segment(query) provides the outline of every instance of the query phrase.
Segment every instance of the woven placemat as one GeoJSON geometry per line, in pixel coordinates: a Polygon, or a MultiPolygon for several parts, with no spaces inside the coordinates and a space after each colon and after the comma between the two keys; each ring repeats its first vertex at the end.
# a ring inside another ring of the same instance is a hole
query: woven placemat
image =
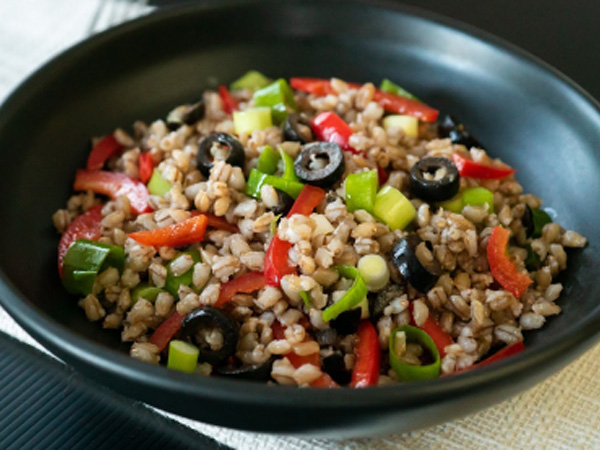
{"type": "MultiPolygon", "coordinates": [[[[424,448],[456,449],[473,448],[600,448],[600,379],[596,375],[600,369],[600,344],[560,372],[527,392],[466,418],[418,431],[381,438],[343,440],[305,439],[241,432],[209,425],[170,415],[183,424],[234,448],[268,450],[277,449],[347,448],[351,449],[424,448]]],[[[113,0],[21,0],[0,2],[0,17],[17,19],[0,21],[0,101],[26,76],[55,54],[86,37],[100,3],[113,0]]],[[[46,351],[25,332],[0,307],[0,330],[5,332],[41,350],[46,351]]],[[[95,29],[101,29],[103,24],[95,24],[95,29]]],[[[139,14],[148,10],[140,8],[139,14]]]]}

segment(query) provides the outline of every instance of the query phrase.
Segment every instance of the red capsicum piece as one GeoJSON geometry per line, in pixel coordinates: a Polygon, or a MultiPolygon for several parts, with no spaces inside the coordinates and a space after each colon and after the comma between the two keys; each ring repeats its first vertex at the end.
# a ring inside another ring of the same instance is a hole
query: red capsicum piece
{"type": "Polygon", "coordinates": [[[223,84],[218,87],[218,92],[222,102],[224,111],[228,114],[232,114],[235,111],[239,110],[239,106],[237,100],[233,98],[228,90],[223,84]]]}
{"type": "Polygon", "coordinates": [[[86,168],[89,170],[98,170],[102,168],[107,160],[119,152],[123,147],[115,138],[113,134],[111,134],[100,139],[93,147],[88,157],[86,168]]]}
{"type": "Polygon", "coordinates": [[[379,342],[377,331],[370,321],[364,319],[359,325],[357,332],[358,341],[355,348],[356,361],[352,372],[350,386],[357,388],[366,387],[376,385],[379,377],[381,352],[379,342]]]}
{"type": "Polygon", "coordinates": [[[125,174],[99,170],[89,170],[79,169],[76,173],[75,181],[73,187],[77,191],[83,191],[90,190],[96,193],[106,195],[114,199],[122,195],[126,196],[129,199],[132,211],[138,214],[152,211],[148,203],[149,194],[145,185],[138,180],[134,180],[125,174]]]}
{"type": "Polygon", "coordinates": [[[352,134],[354,133],[347,123],[343,119],[333,112],[323,112],[316,116],[311,122],[311,127],[317,139],[321,141],[337,143],[343,150],[348,151],[354,154],[358,154],[362,153],[355,149],[349,144],[349,140],[352,134]]]}
{"type": "Polygon", "coordinates": [[[202,213],[196,210],[191,212],[191,216],[194,217],[200,215],[204,215],[207,219],[207,226],[232,233],[239,233],[239,228],[235,225],[230,223],[223,217],[219,217],[212,214],[202,213]]]}
{"type": "MultiPolygon", "coordinates": [[[[292,243],[281,240],[276,234],[273,238],[266,253],[264,268],[265,279],[267,285],[275,286],[279,286],[282,277],[286,275],[295,273],[297,271],[288,263],[288,255],[289,251],[292,247],[292,243]]],[[[306,185],[296,200],[287,216],[288,218],[295,214],[309,215],[323,200],[326,192],[322,189],[311,185],[306,185]]]]}
{"type": "Polygon", "coordinates": [[[184,316],[175,311],[174,313],[165,320],[153,333],[148,342],[155,345],[158,347],[159,353],[163,351],[174,337],[180,331],[184,317],[184,316]]]}
{"type": "MultiPolygon", "coordinates": [[[[385,111],[397,114],[410,115],[426,122],[436,122],[439,111],[424,104],[405,97],[375,89],[373,100],[382,106],[385,111]]],[[[335,92],[329,80],[312,78],[290,78],[290,85],[293,89],[314,94],[318,96],[324,96],[335,92]]],[[[355,89],[359,89],[362,85],[358,83],[347,83],[350,88],[355,89]]]]}
{"type": "Polygon", "coordinates": [[[102,216],[101,210],[103,205],[95,205],[86,212],[73,220],[62,235],[58,245],[58,265],[59,273],[62,279],[63,262],[65,255],[72,243],[79,239],[86,239],[94,241],[100,240],[102,228],[101,226],[102,216]]]}
{"type": "Polygon", "coordinates": [[[502,179],[516,172],[517,171],[507,166],[497,166],[480,164],[459,153],[454,153],[452,156],[453,161],[458,169],[460,176],[471,178],[484,179],[502,179]]]}
{"type": "Polygon", "coordinates": [[[138,162],[139,168],[139,175],[141,183],[147,184],[151,177],[153,172],[154,166],[154,162],[150,153],[140,153],[138,162]]]}
{"type": "Polygon", "coordinates": [[[524,342],[520,341],[519,342],[506,346],[489,357],[471,366],[456,371],[446,375],[449,376],[454,375],[465,372],[494,363],[501,361],[509,357],[520,353],[525,350],[524,342]]]}
{"type": "Polygon", "coordinates": [[[516,267],[507,254],[507,246],[510,235],[510,231],[500,226],[496,226],[492,230],[488,243],[487,252],[487,259],[494,279],[507,291],[512,293],[516,298],[520,298],[532,282],[529,276],[518,271],[516,267]]]}
{"type": "Polygon", "coordinates": [[[418,327],[429,335],[433,341],[442,359],[446,355],[445,348],[454,343],[453,339],[438,323],[434,317],[430,314],[424,323],[420,326],[414,321],[412,301],[409,306],[411,325],[418,327]]]}
{"type": "Polygon", "coordinates": [[[221,285],[218,299],[214,307],[221,307],[229,301],[235,295],[241,293],[250,293],[262,288],[265,286],[265,278],[263,273],[255,271],[244,274],[222,285],[221,285]]]}
{"type": "Polygon", "coordinates": [[[128,234],[129,237],[144,245],[158,247],[177,247],[199,242],[203,240],[207,225],[207,218],[203,215],[198,215],[174,224],[164,227],[151,230],[144,230],[128,234]]]}

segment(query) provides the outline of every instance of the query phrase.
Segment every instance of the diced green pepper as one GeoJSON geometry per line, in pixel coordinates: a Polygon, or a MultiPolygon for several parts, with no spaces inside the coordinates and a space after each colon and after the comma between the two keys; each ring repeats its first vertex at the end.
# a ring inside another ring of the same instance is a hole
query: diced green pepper
{"type": "Polygon", "coordinates": [[[142,298],[153,303],[156,299],[159,293],[164,292],[164,290],[155,286],[153,286],[147,283],[140,283],[133,291],[131,295],[132,305],[140,298],[142,298]]]}
{"type": "Polygon", "coordinates": [[[391,230],[403,229],[411,223],[416,216],[416,210],[410,201],[398,190],[390,186],[386,186],[377,193],[373,210],[374,215],[389,226],[391,230]]]}
{"type": "Polygon", "coordinates": [[[266,145],[262,150],[259,157],[257,165],[257,169],[261,172],[267,174],[272,175],[276,173],[278,164],[280,159],[280,154],[271,147],[272,146],[266,145]]]}
{"type": "Polygon", "coordinates": [[[533,235],[531,235],[535,238],[540,237],[542,234],[543,227],[547,224],[552,222],[551,218],[544,210],[540,209],[535,209],[533,208],[531,209],[534,228],[533,235]]]}
{"type": "Polygon", "coordinates": [[[336,317],[343,312],[354,308],[361,304],[368,292],[367,287],[357,268],[350,266],[343,265],[341,266],[337,266],[336,268],[340,276],[354,280],[354,281],[351,287],[342,298],[325,309],[322,315],[324,321],[328,322],[336,317]]]}
{"type": "Polygon", "coordinates": [[[482,187],[475,187],[473,188],[468,188],[463,190],[462,193],[463,204],[465,205],[480,206],[487,205],[490,213],[494,212],[493,193],[487,189],[482,187]]]}
{"type": "Polygon", "coordinates": [[[250,134],[256,130],[262,130],[272,126],[271,109],[266,107],[260,107],[256,108],[252,108],[241,111],[233,111],[234,131],[237,135],[246,134],[250,134]]]}
{"type": "Polygon", "coordinates": [[[162,197],[172,188],[172,184],[170,182],[163,178],[159,170],[155,168],[149,181],[147,186],[150,194],[162,197]]]}
{"type": "Polygon", "coordinates": [[[257,107],[271,107],[273,119],[276,125],[283,122],[287,116],[288,112],[288,107],[294,110],[297,110],[297,105],[294,99],[293,92],[285,79],[281,78],[271,84],[255,92],[253,96],[254,102],[257,107]]]}
{"type": "Polygon", "coordinates": [[[230,88],[232,91],[245,89],[254,90],[260,89],[270,84],[271,80],[261,73],[254,70],[250,70],[240,78],[231,83],[230,88]]]}
{"type": "Polygon", "coordinates": [[[190,286],[192,285],[194,268],[193,266],[184,273],[178,276],[174,276],[171,270],[171,265],[179,256],[186,254],[191,256],[194,263],[202,262],[200,252],[196,250],[183,252],[171,261],[167,266],[167,275],[164,288],[176,298],[177,298],[180,285],[190,286]]]}
{"type": "Polygon", "coordinates": [[[262,173],[256,169],[252,169],[247,180],[245,191],[246,195],[259,199],[261,198],[261,189],[264,184],[270,185],[277,189],[286,193],[295,199],[300,193],[305,185],[297,181],[289,180],[279,177],[262,173]]]}
{"type": "Polygon", "coordinates": [[[438,206],[446,210],[459,214],[461,213],[464,206],[463,197],[461,193],[457,193],[453,198],[438,203],[438,206]]]}
{"type": "Polygon", "coordinates": [[[348,211],[353,212],[362,208],[372,214],[379,183],[376,169],[363,172],[350,174],[346,177],[345,186],[345,198],[348,211]]]}
{"type": "Polygon", "coordinates": [[[167,368],[177,370],[188,373],[194,373],[197,366],[199,353],[199,349],[195,346],[187,342],[175,339],[170,341],[168,355],[167,368]]]}
{"type": "Polygon", "coordinates": [[[418,98],[399,86],[388,79],[384,79],[381,83],[379,89],[382,91],[398,95],[418,102],[422,102],[418,98]]]}
{"type": "Polygon", "coordinates": [[[94,281],[99,273],[110,267],[115,267],[120,273],[123,270],[125,259],[124,249],[119,246],[102,243],[84,239],[77,239],[69,248],[64,257],[63,274],[62,282],[68,293],[86,295],[92,293],[94,281]]]}
{"type": "Polygon", "coordinates": [[[405,382],[422,380],[438,378],[441,370],[441,360],[439,352],[433,340],[425,331],[413,326],[407,325],[396,328],[391,334],[389,342],[389,356],[390,364],[396,375],[399,381],[405,382]],[[396,351],[396,335],[402,332],[406,334],[406,342],[420,344],[425,350],[429,352],[433,362],[425,365],[414,365],[401,361],[396,351]]]}

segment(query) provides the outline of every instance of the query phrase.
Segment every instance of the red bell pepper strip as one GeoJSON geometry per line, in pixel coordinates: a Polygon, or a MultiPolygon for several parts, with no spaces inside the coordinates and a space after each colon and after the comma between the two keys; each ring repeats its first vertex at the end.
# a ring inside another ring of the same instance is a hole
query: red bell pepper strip
{"type": "Polygon", "coordinates": [[[418,326],[416,323],[413,316],[413,306],[411,301],[409,308],[411,325],[418,327],[429,335],[434,342],[441,358],[442,358],[446,355],[445,348],[450,345],[454,344],[454,341],[450,334],[443,330],[434,317],[430,314],[422,326],[418,326]]]}
{"type": "Polygon", "coordinates": [[[221,307],[230,300],[235,295],[241,293],[250,293],[262,288],[265,286],[265,278],[263,273],[255,271],[244,274],[221,285],[218,299],[215,305],[217,308],[221,307]]]}
{"type": "MultiPolygon", "coordinates": [[[[282,277],[286,275],[295,273],[297,271],[288,263],[288,255],[289,251],[292,247],[292,243],[281,240],[276,234],[273,238],[267,250],[265,258],[264,271],[266,284],[273,286],[279,286],[282,277]]],[[[313,210],[317,206],[322,202],[325,196],[325,191],[320,188],[310,185],[306,185],[296,200],[287,216],[288,218],[295,214],[309,215],[313,210]]]]}
{"type": "Polygon", "coordinates": [[[81,169],[77,170],[73,188],[77,191],[81,191],[90,190],[96,193],[106,195],[114,199],[124,194],[129,199],[132,210],[137,214],[152,211],[148,203],[149,194],[145,185],[139,181],[133,179],[122,173],[98,170],[86,170],[81,169]]]}
{"type": "Polygon", "coordinates": [[[352,373],[350,386],[357,388],[366,387],[376,385],[379,377],[381,352],[379,342],[377,331],[370,321],[364,319],[359,325],[357,332],[358,341],[355,348],[356,361],[352,373]]]}
{"type": "Polygon", "coordinates": [[[195,210],[191,212],[191,216],[194,217],[200,215],[206,216],[207,220],[207,226],[232,233],[239,233],[239,228],[234,224],[229,223],[225,218],[216,216],[212,214],[202,213],[199,211],[195,210]]]}
{"type": "Polygon", "coordinates": [[[451,156],[454,162],[459,171],[460,176],[471,178],[486,179],[499,179],[504,178],[516,172],[517,171],[507,166],[496,166],[480,164],[459,153],[455,153],[451,156]]]}
{"type": "Polygon", "coordinates": [[[233,98],[228,90],[223,84],[218,87],[218,92],[222,102],[224,111],[228,114],[232,114],[235,111],[239,110],[239,106],[237,100],[233,98]]]}
{"type": "Polygon", "coordinates": [[[317,139],[321,141],[337,143],[343,150],[348,151],[354,154],[361,154],[361,152],[355,149],[349,144],[349,140],[352,134],[354,133],[347,123],[343,119],[333,112],[323,112],[316,116],[311,122],[311,128],[317,139]]]}
{"type": "Polygon", "coordinates": [[[488,243],[487,252],[487,258],[493,277],[504,289],[513,294],[516,298],[520,298],[532,282],[529,276],[518,271],[516,266],[510,259],[507,254],[507,246],[509,239],[510,231],[500,226],[495,226],[492,230],[488,243]]]}
{"type": "Polygon", "coordinates": [[[184,316],[175,311],[174,313],[165,320],[154,332],[149,340],[149,343],[156,345],[158,348],[159,353],[163,351],[174,337],[180,331],[184,317],[184,316]]]}
{"type": "Polygon", "coordinates": [[[144,245],[159,247],[165,246],[170,247],[177,247],[203,241],[207,225],[207,218],[203,215],[199,215],[165,227],[152,230],[144,230],[128,234],[129,237],[144,245]]]}
{"type": "Polygon", "coordinates": [[[104,137],[97,142],[92,149],[88,157],[86,168],[89,170],[97,170],[102,169],[106,161],[111,157],[118,153],[123,147],[115,138],[113,134],[104,137]]]}
{"type": "Polygon", "coordinates": [[[153,171],[154,167],[154,163],[152,157],[150,153],[140,153],[138,162],[139,168],[139,175],[141,183],[147,184],[152,176],[153,171]]]}
{"type": "Polygon", "coordinates": [[[86,212],[73,220],[62,235],[58,245],[58,267],[59,273],[62,279],[63,261],[66,253],[72,243],[79,239],[86,239],[96,241],[101,238],[102,205],[95,205],[86,212]]]}
{"type": "Polygon", "coordinates": [[[378,176],[379,186],[382,186],[388,181],[389,177],[389,173],[383,168],[379,166],[377,166],[377,172],[378,176]]]}
{"type": "Polygon", "coordinates": [[[320,377],[310,383],[311,388],[312,387],[321,388],[336,388],[340,386],[331,378],[329,374],[323,372],[320,377]]]}
{"type": "MultiPolygon", "coordinates": [[[[426,122],[436,122],[439,111],[424,104],[402,96],[375,89],[373,97],[373,100],[383,107],[385,111],[397,114],[410,115],[426,122]]],[[[290,85],[293,89],[314,94],[318,96],[324,96],[335,92],[329,80],[312,78],[290,78],[290,85]]],[[[358,83],[347,83],[351,89],[359,89],[362,85],[358,83]]]]}
{"type": "Polygon", "coordinates": [[[520,341],[519,342],[506,346],[489,357],[473,365],[456,371],[451,373],[446,374],[446,376],[456,375],[457,374],[462,373],[503,360],[509,357],[520,353],[525,350],[524,342],[520,341]]]}

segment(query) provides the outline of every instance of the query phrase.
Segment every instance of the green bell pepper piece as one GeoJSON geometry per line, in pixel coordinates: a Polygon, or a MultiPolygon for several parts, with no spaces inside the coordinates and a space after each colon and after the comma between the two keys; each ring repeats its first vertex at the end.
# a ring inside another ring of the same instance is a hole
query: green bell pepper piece
{"type": "Polygon", "coordinates": [[[546,212],[541,209],[537,209],[531,208],[533,223],[534,227],[534,231],[532,236],[535,238],[540,237],[542,234],[543,227],[548,223],[552,223],[552,219],[546,212]]]}
{"type": "Polygon", "coordinates": [[[388,79],[384,79],[381,83],[379,88],[381,91],[391,93],[397,95],[419,102],[422,101],[412,94],[388,79]]]}
{"type": "Polygon", "coordinates": [[[231,83],[230,88],[233,91],[247,89],[254,91],[262,88],[270,84],[272,81],[260,72],[254,70],[250,70],[240,78],[231,83]]]}
{"type": "Polygon", "coordinates": [[[273,119],[276,125],[283,122],[287,116],[288,112],[288,107],[294,110],[297,110],[297,105],[294,99],[293,92],[285,79],[281,78],[271,84],[255,92],[253,96],[255,106],[260,107],[267,107],[271,108],[273,119]]]}
{"type": "Polygon", "coordinates": [[[494,212],[493,193],[487,189],[482,187],[475,187],[473,188],[468,188],[463,190],[462,193],[463,204],[465,205],[480,206],[487,205],[490,213],[494,212]]]}
{"type": "Polygon", "coordinates": [[[438,203],[438,206],[446,210],[459,214],[462,212],[464,205],[463,197],[461,193],[457,193],[453,198],[438,203]]]}
{"type": "Polygon", "coordinates": [[[273,187],[286,193],[295,199],[297,198],[305,185],[297,181],[289,180],[276,176],[263,173],[256,169],[252,169],[247,180],[245,191],[246,195],[259,199],[261,198],[260,192],[263,185],[266,184],[273,186],[273,187]]]}
{"type": "Polygon", "coordinates": [[[171,265],[173,261],[183,254],[187,254],[191,256],[194,263],[202,262],[200,252],[196,250],[183,252],[172,260],[167,266],[167,274],[164,289],[177,298],[178,294],[179,286],[182,285],[188,286],[192,285],[194,267],[193,266],[184,273],[178,276],[174,276],[171,270],[171,265]]]}
{"type": "Polygon", "coordinates": [[[351,174],[346,177],[345,186],[345,195],[346,205],[349,212],[353,212],[357,210],[362,209],[372,213],[379,184],[377,170],[371,170],[363,172],[351,174]]]}
{"type": "Polygon", "coordinates": [[[164,289],[159,288],[151,285],[147,283],[141,283],[134,289],[131,295],[132,304],[135,304],[140,297],[153,303],[154,303],[159,293],[164,292],[164,289]]]}
{"type": "Polygon", "coordinates": [[[351,287],[340,300],[327,307],[323,312],[322,316],[324,321],[328,322],[336,317],[343,312],[354,308],[361,304],[368,292],[367,287],[357,268],[352,266],[343,265],[335,267],[340,275],[340,276],[354,280],[354,281],[351,287]]]}
{"type": "Polygon", "coordinates": [[[63,276],[62,281],[64,286],[69,293],[75,294],[86,295],[92,293],[93,285],[97,275],[104,270],[110,267],[115,267],[121,273],[124,267],[125,257],[124,249],[119,246],[102,243],[84,239],[79,239],[72,244],[65,255],[63,266],[63,276]]]}
{"type": "Polygon", "coordinates": [[[267,174],[272,175],[276,173],[278,164],[280,159],[280,154],[271,147],[270,145],[265,146],[260,154],[257,165],[257,169],[261,172],[267,174]]]}
{"type": "Polygon", "coordinates": [[[147,186],[150,194],[162,197],[172,188],[172,184],[170,182],[163,178],[159,170],[155,168],[149,181],[147,186]]]}
{"type": "Polygon", "coordinates": [[[389,356],[390,364],[396,375],[399,381],[403,381],[407,382],[438,378],[441,370],[441,360],[440,355],[433,340],[425,331],[413,326],[407,325],[396,328],[391,334],[389,342],[389,356]],[[401,361],[395,351],[395,337],[398,332],[404,332],[406,335],[407,342],[417,343],[423,346],[431,355],[433,362],[426,365],[412,365],[401,361]]]}
{"type": "Polygon", "coordinates": [[[272,126],[272,116],[271,109],[267,107],[258,107],[244,110],[245,111],[234,111],[233,114],[234,130],[237,135],[245,134],[250,134],[256,130],[262,130],[272,126]]]}

